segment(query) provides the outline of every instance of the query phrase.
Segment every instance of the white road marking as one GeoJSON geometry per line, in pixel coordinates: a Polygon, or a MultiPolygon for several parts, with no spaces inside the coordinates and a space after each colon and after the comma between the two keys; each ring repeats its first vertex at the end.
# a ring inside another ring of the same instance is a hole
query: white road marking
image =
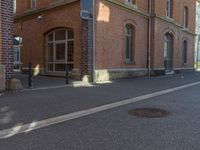
{"type": "Polygon", "coordinates": [[[32,123],[21,125],[21,124],[9,129],[1,130],[0,133],[0,139],[3,139],[8,138],[17,134],[30,132],[31,131],[49,126],[61,123],[74,119],[93,114],[104,111],[108,110],[122,106],[144,100],[154,97],[160,96],[166,94],[181,90],[187,88],[198,85],[200,85],[200,82],[197,82],[193,83],[176,87],[173,88],[160,91],[144,95],[128,99],[117,102],[104,105],[88,109],[60,116],[47,119],[39,121],[35,121],[32,123]]]}

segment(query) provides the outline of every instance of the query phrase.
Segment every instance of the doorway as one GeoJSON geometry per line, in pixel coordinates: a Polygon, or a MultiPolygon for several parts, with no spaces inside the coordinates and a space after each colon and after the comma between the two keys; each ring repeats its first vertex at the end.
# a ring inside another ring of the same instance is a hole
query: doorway
{"type": "Polygon", "coordinates": [[[172,62],[173,58],[172,60],[173,46],[173,36],[171,34],[167,33],[165,36],[164,43],[164,63],[165,73],[168,74],[173,72],[173,64],[172,62]]]}

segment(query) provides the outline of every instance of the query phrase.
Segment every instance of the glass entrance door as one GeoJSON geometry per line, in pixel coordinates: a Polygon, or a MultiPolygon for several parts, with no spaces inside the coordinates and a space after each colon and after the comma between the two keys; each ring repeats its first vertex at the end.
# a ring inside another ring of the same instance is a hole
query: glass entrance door
{"type": "Polygon", "coordinates": [[[165,73],[169,73],[172,72],[172,36],[171,34],[167,34],[165,35],[164,50],[164,61],[165,73]]]}
{"type": "Polygon", "coordinates": [[[14,59],[14,70],[16,71],[20,71],[21,69],[21,53],[22,39],[21,37],[14,37],[14,45],[13,49],[14,59]]]}

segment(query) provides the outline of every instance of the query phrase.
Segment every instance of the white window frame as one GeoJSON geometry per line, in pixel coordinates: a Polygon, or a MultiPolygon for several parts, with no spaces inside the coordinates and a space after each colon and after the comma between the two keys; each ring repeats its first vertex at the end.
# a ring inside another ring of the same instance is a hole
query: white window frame
{"type": "Polygon", "coordinates": [[[135,39],[134,35],[134,31],[135,32],[133,27],[131,26],[133,25],[127,24],[125,25],[125,62],[128,63],[132,63],[134,60],[134,37],[135,39]],[[127,31],[127,28],[130,28],[131,29],[131,33],[129,35],[126,31],[127,31]],[[127,50],[129,54],[129,59],[127,56],[127,50]],[[127,39],[128,38],[129,38],[129,42],[131,43],[127,43],[128,42],[127,39]],[[129,45],[129,47],[128,45],[129,49],[127,49],[127,44],[129,45]]]}
{"type": "Polygon", "coordinates": [[[37,0],[31,0],[31,9],[35,9],[37,5],[37,0]]]}
{"type": "Polygon", "coordinates": [[[172,4],[172,0],[166,0],[166,16],[170,18],[172,18],[172,14],[173,16],[172,11],[172,6],[173,8],[172,4]]]}
{"type": "MultiPolygon", "coordinates": [[[[74,41],[74,37],[73,39],[68,39],[68,33],[69,29],[64,28],[61,28],[54,30],[46,35],[46,72],[49,73],[63,73],[63,71],[56,71],[55,66],[57,64],[64,64],[71,65],[69,64],[73,65],[74,63],[74,61],[68,61],[68,42],[73,41],[74,41]],[[65,60],[57,60],[56,57],[56,44],[60,44],[58,43],[65,43],[65,60]],[[65,30],[66,39],[64,40],[55,40],[55,33],[56,31],[60,31],[61,30],[65,30]],[[48,44],[51,44],[49,43],[53,44],[53,60],[51,63],[48,59],[48,44]],[[53,34],[53,41],[49,41],[48,38],[48,36],[51,34],[53,34]],[[48,69],[48,65],[51,64],[53,65],[53,71],[51,71],[48,69]]],[[[74,49],[73,50],[74,52],[74,49]]]]}

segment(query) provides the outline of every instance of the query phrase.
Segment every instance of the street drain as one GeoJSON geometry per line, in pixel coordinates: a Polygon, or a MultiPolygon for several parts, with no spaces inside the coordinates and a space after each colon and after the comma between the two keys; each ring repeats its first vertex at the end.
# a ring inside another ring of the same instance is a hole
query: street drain
{"type": "Polygon", "coordinates": [[[130,109],[129,114],[137,117],[153,118],[159,118],[167,116],[169,113],[168,111],[160,109],[154,108],[139,108],[131,110],[130,109]]]}

